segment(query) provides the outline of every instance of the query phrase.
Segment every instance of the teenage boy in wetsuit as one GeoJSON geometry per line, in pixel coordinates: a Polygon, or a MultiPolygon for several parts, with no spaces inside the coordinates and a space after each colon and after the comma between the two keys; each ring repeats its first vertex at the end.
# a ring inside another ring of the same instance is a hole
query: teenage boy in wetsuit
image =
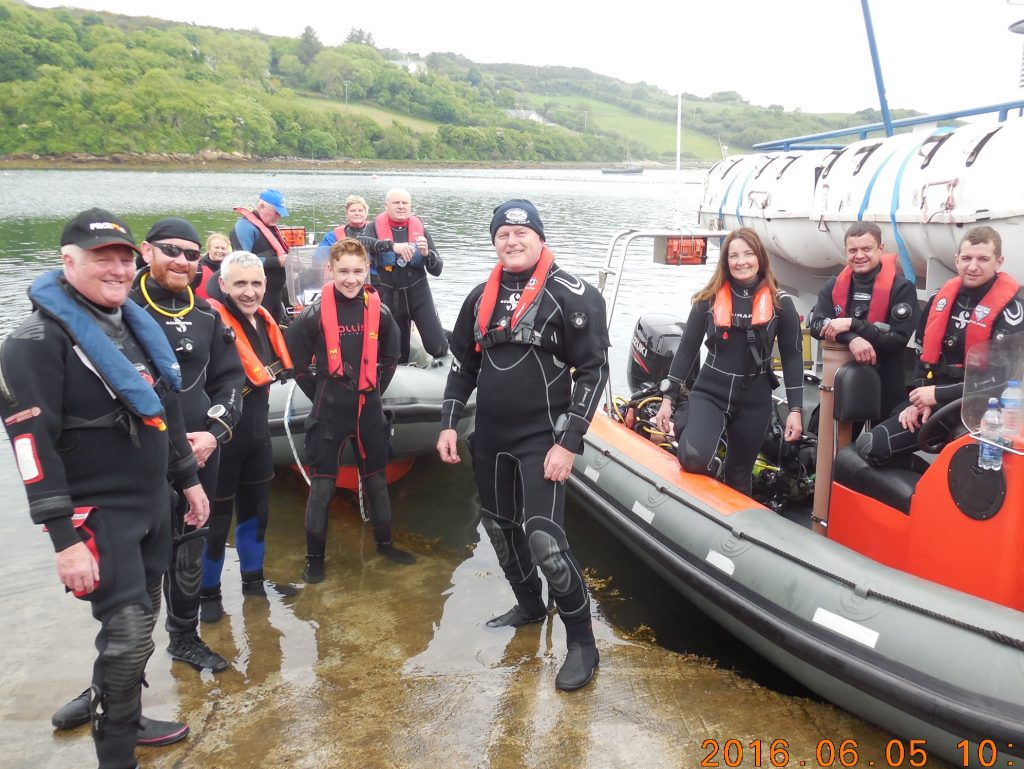
{"type": "Polygon", "coordinates": [[[28,292],[36,309],[4,342],[0,355],[0,407],[25,487],[33,521],[46,527],[55,550],[58,577],[66,588],[92,604],[93,616],[100,622],[91,691],[92,734],[101,769],[136,767],[135,744],[168,744],[188,735],[187,725],[147,721],[141,717],[141,691],[146,663],[154,648],[152,635],[161,602],[161,577],[166,569],[170,544],[169,478],[178,482],[188,503],[185,522],[198,528],[206,522],[210,509],[196,475],[197,463],[188,441],[176,392],[181,383],[177,361],[162,331],[142,309],[128,300],[138,249],[125,222],[96,207],[77,215],[64,229],[61,240],[63,267],[38,277],[28,292]]]}
{"type": "Polygon", "coordinates": [[[543,573],[566,630],[568,653],[555,681],[557,690],[572,691],[589,683],[600,660],[591,624],[589,595],[563,529],[565,484],[608,377],[605,301],[592,286],[559,268],[545,242],[544,228],[535,205],[517,198],[497,206],[489,228],[499,261],[487,281],[471,291],[462,306],[450,340],[454,358],[445,391],[438,451],[443,462],[458,463],[456,427],[472,390],[477,390],[476,430],[470,442],[484,524],[517,602],[511,610],[487,622],[488,627],[518,626],[544,620],[547,615],[538,568],[543,573]]]}
{"type": "Polygon", "coordinates": [[[404,565],[415,562],[413,555],[393,546],[390,507],[386,478],[389,425],[380,399],[395,372],[399,351],[399,333],[391,313],[368,283],[369,258],[361,242],[347,238],[338,241],[330,250],[330,281],[324,285],[321,297],[303,311],[287,329],[286,340],[295,366],[297,382],[312,404],[305,435],[305,456],[310,469],[311,486],[306,508],[307,563],[302,577],[310,584],[324,581],[328,514],[344,445],[352,440],[360,478],[367,497],[377,551],[382,556],[404,565]],[[315,376],[309,366],[316,359],[315,376]]]}
{"type": "Polygon", "coordinates": [[[879,466],[909,455],[918,449],[916,432],[931,415],[934,409],[962,397],[964,393],[964,365],[967,353],[972,346],[986,340],[1024,331],[1024,301],[1018,284],[1009,274],[998,271],[1003,262],[1001,236],[989,225],[971,228],[961,239],[955,260],[958,276],[949,280],[929,299],[918,328],[915,340],[920,352],[915,371],[915,387],[898,413],[882,422],[857,440],[858,451],[867,462],[879,466]]]}
{"type": "Polygon", "coordinates": [[[880,228],[872,222],[854,222],[843,236],[848,263],[838,275],[828,280],[819,292],[816,305],[808,321],[808,328],[814,338],[846,345],[857,363],[876,367],[881,383],[881,415],[886,418],[906,397],[903,367],[904,352],[917,324],[917,298],[915,285],[902,274],[895,254],[884,253],[880,228]]]}

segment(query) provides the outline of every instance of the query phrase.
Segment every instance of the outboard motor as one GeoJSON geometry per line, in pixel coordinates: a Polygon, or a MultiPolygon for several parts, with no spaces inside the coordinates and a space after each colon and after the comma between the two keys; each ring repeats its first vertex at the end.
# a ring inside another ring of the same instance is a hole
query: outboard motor
{"type": "Polygon", "coordinates": [[[648,314],[640,317],[634,330],[627,372],[627,377],[631,394],[656,385],[668,375],[673,356],[685,329],[685,322],[673,316],[665,314],[648,314]]]}

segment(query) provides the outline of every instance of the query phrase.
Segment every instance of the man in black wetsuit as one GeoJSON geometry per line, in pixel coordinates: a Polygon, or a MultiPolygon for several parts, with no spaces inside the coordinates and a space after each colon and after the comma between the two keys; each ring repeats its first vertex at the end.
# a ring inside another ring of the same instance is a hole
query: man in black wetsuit
{"type": "Polygon", "coordinates": [[[187,735],[187,725],[148,721],[141,716],[141,690],[146,662],[153,650],[152,634],[160,604],[162,574],[166,569],[170,542],[168,477],[179,483],[188,502],[187,524],[202,527],[210,511],[196,474],[197,463],[187,439],[177,395],[181,381],[177,361],[161,330],[145,312],[127,299],[133,277],[136,248],[127,225],[105,210],[91,209],[78,215],[64,229],[61,240],[63,268],[38,277],[28,292],[37,310],[7,338],[0,353],[0,406],[27,493],[33,522],[45,525],[55,549],[58,576],[67,589],[91,603],[94,617],[100,622],[91,693],[92,732],[101,769],[135,767],[135,744],[168,744],[187,735]]]}
{"type": "Polygon", "coordinates": [[[415,322],[426,352],[435,358],[444,356],[449,346],[433,301],[427,273],[436,277],[442,273],[443,261],[436,251],[433,239],[419,218],[411,214],[411,197],[405,189],[391,189],[385,197],[385,210],[363,230],[364,243],[366,238],[391,241],[391,250],[379,250],[372,255],[379,277],[379,290],[382,302],[390,308],[401,334],[399,363],[408,363],[410,356],[411,323],[415,322]]]}
{"type": "Polygon", "coordinates": [[[807,323],[812,337],[846,345],[858,363],[876,367],[881,383],[881,415],[886,418],[906,397],[903,368],[903,356],[917,323],[916,286],[901,273],[895,254],[883,253],[880,228],[872,222],[855,222],[846,232],[844,242],[848,262],[839,275],[827,281],[819,292],[817,303],[807,323]]]}
{"type": "Polygon", "coordinates": [[[908,456],[918,449],[916,432],[936,408],[964,396],[964,364],[968,350],[977,343],[1024,331],[1024,298],[1016,281],[1009,275],[998,270],[1003,262],[1001,237],[992,227],[980,226],[968,231],[961,240],[955,262],[958,276],[948,281],[929,300],[917,330],[916,341],[920,354],[915,371],[915,388],[909,393],[909,400],[897,414],[885,420],[857,441],[858,452],[871,464],[883,465],[901,456],[908,456]]]}
{"type": "MultiPolygon", "coordinates": [[[[232,249],[252,252],[263,260],[267,283],[263,305],[279,323],[286,321],[284,289],[285,281],[285,265],[289,248],[277,226],[280,219],[289,215],[283,194],[275,189],[268,189],[261,192],[255,208],[238,207],[234,209],[240,216],[230,234],[232,249]]],[[[215,289],[211,295],[218,300],[222,298],[215,289]]]]}
{"type": "Polygon", "coordinates": [[[556,678],[555,687],[566,692],[584,687],[592,678],[599,660],[591,623],[589,596],[578,564],[571,554],[563,525],[565,484],[608,377],[605,301],[592,286],[558,268],[545,242],[544,230],[537,209],[527,200],[510,200],[495,208],[490,230],[499,261],[487,282],[472,290],[464,302],[452,333],[453,362],[445,390],[438,450],[443,462],[458,463],[456,427],[471,393],[477,391],[476,430],[470,442],[483,522],[518,603],[511,610],[487,622],[488,627],[518,626],[544,620],[547,615],[538,568],[542,571],[566,629],[568,654],[556,678]]]}
{"type": "MultiPolygon", "coordinates": [[[[180,365],[182,387],[178,396],[188,437],[200,467],[198,477],[209,500],[215,493],[220,443],[230,437],[231,427],[239,417],[243,373],[230,332],[226,331],[214,310],[204,300],[197,299],[189,286],[196,273],[199,255],[199,236],[194,227],[184,219],[173,217],[155,222],[140,248],[146,266],[137,274],[130,297],[153,317],[164,333],[180,365]]],[[[170,656],[201,670],[223,671],[229,664],[199,638],[198,629],[203,548],[206,530],[185,525],[186,503],[181,495],[170,517],[172,543],[169,564],[163,582],[170,656]]],[[[88,689],[56,712],[52,720],[57,728],[71,728],[87,722],[89,713],[88,689]]]]}

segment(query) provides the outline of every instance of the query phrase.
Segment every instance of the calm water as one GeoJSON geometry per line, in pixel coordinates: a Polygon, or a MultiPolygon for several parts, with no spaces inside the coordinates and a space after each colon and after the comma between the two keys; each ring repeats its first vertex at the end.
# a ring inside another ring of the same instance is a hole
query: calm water
{"type": "MultiPolygon", "coordinates": [[[[480,636],[479,622],[511,601],[486,538],[481,534],[468,462],[453,470],[426,456],[407,478],[391,487],[397,536],[421,557],[416,567],[397,575],[378,564],[349,494],[337,495],[329,542],[329,578],[318,592],[303,591],[297,600],[273,597],[266,607],[243,605],[234,586],[231,557],[225,573],[227,621],[203,632],[208,641],[232,661],[232,670],[215,679],[169,666],[158,635],[146,703],[156,700],[156,717],[184,716],[216,723],[219,697],[227,709],[251,687],[278,686],[268,696],[303,702],[315,692],[315,709],[350,699],[352,682],[380,663],[376,655],[395,659],[395,675],[405,677],[474,675],[480,665],[512,670],[535,659],[546,663],[536,688],[547,697],[560,649],[558,622],[521,650],[505,636],[480,636]],[[374,624],[394,615],[384,628],[374,624]]],[[[527,197],[538,206],[559,264],[594,282],[612,233],[624,227],[666,227],[695,220],[703,172],[647,172],[640,179],[604,177],[597,171],[453,171],[386,174],[303,172],[249,173],[178,173],[87,171],[9,171],[0,176],[0,337],[28,311],[25,289],[35,275],[58,264],[58,245],[62,223],[82,209],[98,205],[125,217],[140,241],[151,223],[164,215],[185,215],[203,232],[230,229],[235,219],[231,206],[254,203],[259,190],[272,185],[283,191],[292,215],[283,223],[303,225],[319,235],[342,219],[341,206],[348,193],[362,194],[376,214],[388,188],[405,186],[446,261],[444,274],[431,282],[443,324],[450,326],[467,291],[485,277],[494,259],[487,232],[491,209],[506,198],[527,197]]],[[[640,646],[661,657],[638,664],[637,681],[654,670],[652,682],[616,681],[605,651],[600,696],[624,702],[632,696],[657,698],[668,723],[693,709],[692,698],[713,690],[716,711],[697,716],[703,726],[719,722],[744,734],[719,734],[721,740],[762,733],[766,708],[796,723],[816,725],[819,738],[847,735],[882,740],[876,729],[807,698],[807,692],[751,654],[689,606],[570,500],[566,520],[577,558],[612,587],[595,594],[600,642],[623,645],[623,634],[642,626],[652,629],[662,649],[628,643],[630,660],[640,646]],[[773,688],[771,706],[749,681],[773,688]],[[708,659],[743,676],[713,669],[708,659]]],[[[93,628],[81,606],[69,608],[56,586],[46,540],[29,526],[22,492],[7,448],[0,457],[0,488],[11,514],[0,517],[0,539],[15,557],[0,561],[0,576],[9,587],[0,596],[0,610],[22,618],[11,648],[19,648],[0,680],[0,743],[18,734],[21,726],[38,735],[53,706],[79,691],[86,680],[93,628]],[[36,643],[59,662],[41,671],[31,651],[36,643]],[[68,654],[53,648],[64,628],[68,654]],[[26,712],[14,703],[31,696],[35,705],[26,712]]],[[[705,282],[710,268],[668,268],[649,264],[637,250],[635,270],[621,292],[613,330],[612,375],[617,391],[624,391],[628,341],[637,316],[648,311],[683,315],[691,292],[705,282]]],[[[274,486],[267,572],[277,582],[297,582],[302,568],[304,484],[284,469],[274,486]]],[[[490,755],[495,738],[488,725],[456,739],[466,756],[485,754],[491,759],[455,760],[456,766],[550,763],[512,752],[506,764],[490,755]]],[[[51,738],[12,765],[66,766],[71,762],[42,763],[51,751],[66,758],[91,755],[83,738],[51,738]]],[[[199,743],[210,757],[238,754],[238,740],[256,739],[254,753],[270,756],[278,744],[265,734],[233,734],[229,746],[199,743]]],[[[580,734],[578,749],[590,755],[595,737],[580,734]]],[[[569,765],[600,766],[603,759],[577,757],[569,765]]],[[[378,765],[411,765],[394,757],[378,765]]],[[[380,709],[403,708],[385,699],[380,709]]],[[[376,727],[367,727],[367,740],[373,742],[376,727]]],[[[407,756],[400,744],[391,755],[407,756]]]]}

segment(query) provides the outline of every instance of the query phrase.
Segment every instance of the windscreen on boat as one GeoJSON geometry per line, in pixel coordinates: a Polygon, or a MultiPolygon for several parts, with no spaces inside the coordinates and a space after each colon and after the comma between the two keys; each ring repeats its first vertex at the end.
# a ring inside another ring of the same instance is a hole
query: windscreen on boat
{"type": "Polygon", "coordinates": [[[977,433],[989,398],[999,398],[1010,380],[1024,381],[1024,332],[976,344],[969,351],[966,358],[964,396],[961,412],[962,423],[973,433],[977,433]]]}
{"type": "Polygon", "coordinates": [[[291,250],[285,263],[286,285],[290,307],[302,307],[318,298],[323,285],[328,280],[323,264],[317,264],[314,256],[316,249],[312,247],[299,247],[291,250]]]}

